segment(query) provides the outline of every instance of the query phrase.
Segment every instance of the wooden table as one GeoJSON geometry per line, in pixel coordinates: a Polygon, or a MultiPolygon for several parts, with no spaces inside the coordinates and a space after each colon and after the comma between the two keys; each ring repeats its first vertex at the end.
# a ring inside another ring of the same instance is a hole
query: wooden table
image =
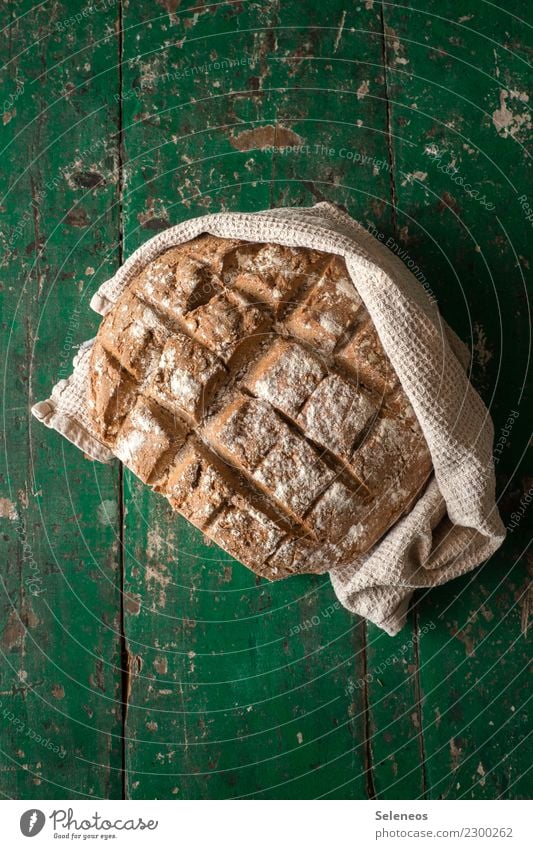
{"type": "Polygon", "coordinates": [[[96,1],[92,4],[13,1],[5,9],[2,50],[2,355],[4,448],[0,480],[2,548],[1,793],[15,798],[487,798],[528,796],[531,754],[527,752],[528,556],[533,498],[526,385],[531,339],[525,283],[533,222],[533,193],[526,145],[531,127],[527,61],[531,37],[526,0],[304,2],[96,1]],[[475,573],[416,597],[405,630],[393,640],[338,606],[327,576],[299,578],[269,585],[223,554],[118,465],[98,465],[29,415],[30,404],[47,396],[56,378],[68,375],[75,346],[95,333],[100,318],[87,307],[92,294],[132,250],[166,226],[208,212],[313,204],[318,198],[334,201],[386,240],[437,297],[443,314],[473,351],[472,379],[494,416],[500,508],[511,531],[503,548],[475,573]]]}

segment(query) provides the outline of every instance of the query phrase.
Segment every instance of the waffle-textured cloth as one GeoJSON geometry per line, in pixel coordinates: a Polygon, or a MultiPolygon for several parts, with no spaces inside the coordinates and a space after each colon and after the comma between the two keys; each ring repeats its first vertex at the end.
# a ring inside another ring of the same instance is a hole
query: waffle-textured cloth
{"type": "MultiPolygon", "coordinates": [[[[495,482],[492,455],[493,427],[488,411],[470,383],[465,370],[470,352],[443,320],[436,305],[402,261],[352,219],[328,203],[320,203],[311,208],[283,208],[256,213],[221,213],[192,219],[160,233],[138,249],[94,295],[90,306],[105,316],[133,276],[165,250],[205,233],[227,238],[304,247],[342,256],[422,427],[432,457],[434,473],[426,489],[408,514],[393,526],[369,553],[346,566],[329,570],[337,597],[346,608],[367,618],[393,636],[403,627],[413,589],[436,586],[468,571],[490,556],[501,544],[506,534],[495,503],[495,482]]],[[[80,346],[72,375],[55,386],[50,398],[33,406],[32,413],[47,426],[55,429],[95,459],[108,462],[113,456],[92,431],[87,408],[88,362],[92,339],[80,346]]]]}

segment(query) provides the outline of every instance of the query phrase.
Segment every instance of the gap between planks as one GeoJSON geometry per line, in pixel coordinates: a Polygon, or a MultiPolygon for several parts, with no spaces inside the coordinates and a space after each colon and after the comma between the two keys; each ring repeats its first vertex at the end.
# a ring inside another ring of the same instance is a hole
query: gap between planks
{"type": "MultiPolygon", "coordinates": [[[[119,572],[120,592],[120,686],[122,734],[121,739],[121,786],[123,799],[128,799],[127,774],[126,730],[131,680],[131,660],[126,636],[125,607],[124,603],[126,582],[125,578],[124,533],[125,508],[124,503],[124,465],[119,461],[118,471],[119,572]]],[[[117,34],[118,92],[119,96],[118,105],[117,164],[118,169],[117,182],[118,204],[118,260],[120,268],[124,261],[124,176],[123,172],[125,159],[123,110],[122,101],[124,91],[123,82],[124,34],[122,0],[119,0],[117,22],[118,30],[117,34]]]]}

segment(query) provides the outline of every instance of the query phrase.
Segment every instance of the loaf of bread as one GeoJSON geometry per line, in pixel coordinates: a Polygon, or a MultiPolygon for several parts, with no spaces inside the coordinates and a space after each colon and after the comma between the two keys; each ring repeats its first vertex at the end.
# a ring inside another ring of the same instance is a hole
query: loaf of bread
{"type": "Polygon", "coordinates": [[[91,355],[89,405],[93,424],[100,438],[124,464],[212,540],[259,575],[275,580],[294,573],[321,572],[366,553],[418,498],[431,471],[431,459],[421,429],[342,259],[302,248],[250,243],[204,235],[160,255],[134,277],[102,322],[91,355]]]}

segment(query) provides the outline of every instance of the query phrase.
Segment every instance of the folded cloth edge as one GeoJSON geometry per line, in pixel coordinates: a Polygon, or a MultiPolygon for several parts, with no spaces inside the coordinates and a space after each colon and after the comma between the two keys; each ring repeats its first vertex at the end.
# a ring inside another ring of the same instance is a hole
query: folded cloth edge
{"type": "MultiPolygon", "coordinates": [[[[381,339],[420,421],[434,460],[435,475],[408,515],[394,525],[369,553],[348,566],[329,570],[333,586],[342,605],[374,622],[389,634],[396,634],[405,622],[409,601],[415,588],[436,585],[470,570],[495,551],[504,539],[505,532],[494,501],[494,470],[492,460],[492,425],[489,414],[464,374],[470,357],[469,349],[446,323],[419,283],[399,258],[345,213],[328,203],[321,203],[309,208],[282,208],[255,213],[220,213],[189,220],[152,238],[131,255],[113,277],[103,283],[91,300],[91,308],[104,315],[113,305],[122,288],[137,270],[167,248],[204,232],[256,241],[273,241],[292,246],[300,245],[336,253],[347,258],[347,266],[376,326],[381,339]],[[444,373],[450,372],[463,388],[471,421],[458,438],[453,430],[443,433],[441,409],[437,437],[428,420],[428,405],[414,384],[396,349],[394,330],[380,303],[380,288],[392,286],[399,307],[407,310],[410,319],[415,315],[417,327],[440,339],[444,353],[440,365],[444,373]],[[446,510],[455,523],[439,545],[441,549],[441,564],[437,570],[430,569],[432,534],[446,510]],[[462,485],[476,493],[476,503],[469,515],[461,495],[462,485]],[[361,278],[356,284],[353,265],[366,272],[367,290],[361,291],[361,278]],[[470,552],[464,549],[464,529],[471,529],[470,552]],[[459,526],[462,530],[460,552],[454,542],[459,526]],[[468,443],[472,432],[476,432],[478,445],[468,443]],[[420,512],[427,520],[416,526],[420,512]],[[435,519],[433,526],[427,519],[429,515],[435,519]]],[[[54,428],[96,459],[104,461],[111,459],[113,454],[85,430],[79,421],[71,419],[55,404],[53,391],[51,399],[34,405],[31,412],[46,425],[54,428]]]]}

